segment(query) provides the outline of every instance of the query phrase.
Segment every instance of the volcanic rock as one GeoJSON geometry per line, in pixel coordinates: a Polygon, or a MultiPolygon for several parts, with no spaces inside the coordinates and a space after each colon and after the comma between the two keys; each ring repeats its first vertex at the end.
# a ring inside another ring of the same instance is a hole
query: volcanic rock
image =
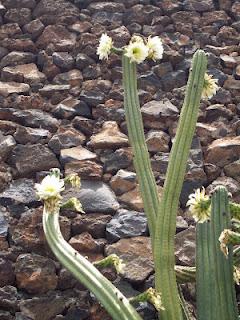
{"type": "Polygon", "coordinates": [[[206,158],[206,162],[215,164],[218,166],[222,167],[234,161],[239,159],[240,155],[240,137],[228,137],[224,138],[213,141],[207,149],[206,158]]]}
{"type": "Polygon", "coordinates": [[[105,231],[107,223],[111,220],[112,216],[111,215],[96,213],[90,213],[86,215],[79,215],[72,220],[72,232],[74,236],[83,232],[87,232],[91,234],[94,238],[104,238],[105,236],[105,231]]]}
{"type": "Polygon", "coordinates": [[[23,315],[35,320],[49,320],[53,319],[56,315],[61,314],[66,307],[68,301],[62,296],[58,293],[54,292],[50,292],[42,296],[37,296],[30,299],[20,301],[20,309],[23,315]],[[44,305],[44,310],[47,310],[47,312],[43,312],[43,307],[44,305]]]}
{"type": "Polygon", "coordinates": [[[12,205],[18,205],[22,204],[26,205],[35,203],[37,200],[35,193],[34,184],[33,180],[23,178],[13,181],[10,185],[5,191],[0,194],[0,204],[5,205],[3,206],[12,205]]]}
{"type": "Polygon", "coordinates": [[[82,203],[83,209],[86,213],[92,213],[96,212],[105,213],[113,213],[120,207],[116,199],[114,194],[111,190],[105,183],[97,181],[82,180],[81,189],[79,190],[67,190],[63,193],[64,195],[64,199],[67,199],[71,197],[76,197],[82,203]]]}
{"type": "Polygon", "coordinates": [[[113,254],[114,253],[118,255],[123,261],[125,265],[123,272],[123,277],[127,280],[132,283],[142,283],[153,271],[153,266],[151,245],[150,238],[141,236],[128,239],[122,239],[115,243],[110,245],[106,246],[105,250],[107,255],[113,254]]]}
{"type": "Polygon", "coordinates": [[[65,175],[67,175],[73,173],[77,173],[81,178],[82,179],[88,179],[101,180],[103,173],[103,169],[101,165],[93,161],[89,160],[78,160],[74,161],[71,161],[65,164],[64,168],[65,170],[65,175]]]}
{"type": "Polygon", "coordinates": [[[113,176],[110,182],[110,184],[112,188],[117,195],[120,195],[129,191],[135,188],[136,186],[136,175],[134,172],[130,172],[122,169],[120,169],[115,176],[113,176]]]}
{"type": "Polygon", "coordinates": [[[1,61],[0,66],[3,67],[9,66],[22,65],[26,64],[33,63],[35,59],[35,55],[33,53],[29,52],[23,52],[13,51],[4,56],[4,57],[1,61]]]}
{"type": "Polygon", "coordinates": [[[34,145],[17,145],[14,149],[11,155],[8,160],[9,164],[15,167],[17,171],[19,176],[33,176],[35,173],[53,168],[59,168],[60,165],[56,157],[47,147],[40,144],[36,144],[34,145]]]}
{"type": "Polygon", "coordinates": [[[111,242],[115,242],[119,240],[124,238],[128,238],[138,236],[142,236],[147,234],[147,220],[145,214],[141,212],[131,211],[126,210],[122,209],[117,212],[117,213],[106,226],[106,235],[107,239],[111,242]]]}
{"type": "Polygon", "coordinates": [[[6,67],[2,69],[2,76],[3,80],[8,81],[25,82],[31,85],[41,82],[44,82],[46,78],[44,74],[38,70],[37,66],[35,64],[31,63],[32,64],[17,65],[19,66],[11,67],[6,67]]]}
{"type": "Polygon", "coordinates": [[[103,124],[102,130],[98,133],[92,136],[90,139],[89,145],[93,147],[95,149],[103,149],[108,148],[112,149],[113,148],[115,149],[119,147],[123,147],[128,145],[128,137],[120,131],[116,122],[112,121],[108,121],[103,124]]]}
{"type": "Polygon", "coordinates": [[[30,87],[29,85],[24,83],[10,82],[0,82],[0,96],[6,97],[10,95],[10,94],[17,93],[28,93],[30,89],[30,87]]]}
{"type": "Polygon", "coordinates": [[[15,279],[14,269],[11,261],[10,260],[6,260],[2,258],[0,258],[0,287],[2,287],[8,285],[14,285],[15,279]]]}
{"type": "Polygon", "coordinates": [[[82,147],[83,146],[76,146],[78,147],[74,147],[66,149],[61,149],[60,154],[60,161],[64,164],[75,161],[90,160],[95,160],[97,156],[92,152],[87,149],[82,147]]]}
{"type": "Polygon", "coordinates": [[[57,281],[56,268],[54,264],[51,260],[36,254],[23,254],[18,257],[15,265],[15,269],[16,277],[18,288],[24,289],[28,292],[38,294],[44,293],[50,290],[54,290],[57,285],[57,281]]]}
{"type": "Polygon", "coordinates": [[[65,149],[78,146],[83,144],[84,143],[86,139],[84,135],[80,132],[73,128],[69,127],[60,127],[58,131],[50,140],[48,144],[50,148],[54,151],[55,154],[59,154],[61,149],[65,149]]]}
{"type": "Polygon", "coordinates": [[[76,43],[76,36],[74,33],[70,33],[64,26],[60,25],[48,25],[44,30],[38,39],[37,43],[36,43],[39,48],[42,49],[47,48],[51,43],[53,51],[65,51],[72,50],[74,47],[76,43]]]}

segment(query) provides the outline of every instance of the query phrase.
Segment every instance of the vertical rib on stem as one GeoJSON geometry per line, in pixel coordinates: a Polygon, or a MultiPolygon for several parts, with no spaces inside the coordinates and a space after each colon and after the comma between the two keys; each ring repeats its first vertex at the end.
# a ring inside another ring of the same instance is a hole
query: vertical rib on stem
{"type": "Polygon", "coordinates": [[[182,314],[180,305],[176,280],[176,276],[174,270],[175,261],[174,250],[174,237],[176,229],[176,218],[180,194],[182,187],[188,158],[197,120],[200,101],[203,87],[204,77],[207,65],[207,60],[204,52],[199,49],[194,55],[184,103],[181,113],[175,140],[171,151],[164,189],[156,224],[155,232],[154,251],[156,290],[162,293],[163,306],[165,307],[165,311],[161,311],[160,316],[162,320],[182,320],[182,314]]]}
{"type": "Polygon", "coordinates": [[[82,256],[67,243],[62,236],[59,225],[58,219],[59,215],[57,212],[53,213],[48,213],[44,207],[43,218],[43,226],[46,238],[49,245],[56,257],[63,265],[67,269],[73,274],[75,278],[81,282],[85,286],[95,295],[97,299],[106,309],[114,320],[143,320],[129,302],[115,286],[108,280],[86,259],[82,256]]]}
{"type": "Polygon", "coordinates": [[[128,134],[131,146],[133,149],[134,160],[134,165],[137,175],[144,206],[145,213],[147,217],[151,238],[154,238],[155,221],[158,209],[159,209],[159,199],[156,182],[152,170],[148,150],[145,140],[143,124],[137,90],[137,84],[136,65],[135,63],[131,63],[129,58],[123,55],[122,61],[123,67],[123,76],[124,98],[124,103],[126,122],[127,122],[128,134]]]}

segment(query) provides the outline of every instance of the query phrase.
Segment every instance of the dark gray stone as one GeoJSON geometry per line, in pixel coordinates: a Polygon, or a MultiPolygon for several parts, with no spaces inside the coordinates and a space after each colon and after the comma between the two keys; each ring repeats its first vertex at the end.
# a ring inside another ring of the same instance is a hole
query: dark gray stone
{"type": "Polygon", "coordinates": [[[215,10],[214,4],[213,2],[215,1],[211,0],[200,0],[202,1],[194,0],[186,0],[183,2],[183,6],[185,10],[201,12],[210,11],[215,10]]]}
{"type": "Polygon", "coordinates": [[[24,52],[12,51],[3,57],[0,64],[1,67],[12,66],[23,64],[26,64],[35,62],[35,60],[36,56],[33,53],[29,52],[24,52]]]}
{"type": "Polygon", "coordinates": [[[212,75],[214,79],[217,79],[218,80],[218,84],[221,88],[224,84],[225,80],[227,80],[227,75],[223,73],[220,69],[214,68],[209,68],[208,71],[208,73],[212,75]]]}
{"type": "Polygon", "coordinates": [[[72,55],[67,52],[54,52],[52,56],[53,58],[53,63],[59,67],[61,69],[65,71],[65,70],[67,71],[73,68],[74,64],[74,60],[72,56],[72,55]]]}
{"type": "Polygon", "coordinates": [[[17,289],[15,287],[8,285],[7,286],[1,287],[0,290],[0,308],[2,308],[9,311],[15,311],[19,308],[18,303],[19,305],[17,289]]]}
{"type": "Polygon", "coordinates": [[[3,160],[7,160],[8,157],[16,144],[16,143],[15,139],[11,136],[10,135],[6,136],[2,135],[0,131],[0,149],[1,151],[0,156],[2,159],[3,160]]]}
{"type": "Polygon", "coordinates": [[[91,58],[85,54],[79,53],[76,57],[76,67],[81,70],[82,70],[88,66],[93,66],[95,63],[95,61],[91,58]]]}
{"type": "Polygon", "coordinates": [[[6,259],[0,258],[0,287],[2,287],[8,285],[14,285],[15,279],[15,277],[13,265],[11,261],[6,259]]]}
{"type": "Polygon", "coordinates": [[[26,205],[36,203],[37,199],[35,194],[34,183],[32,180],[23,178],[24,179],[19,179],[12,182],[11,184],[4,192],[0,193],[0,204],[5,206],[12,205],[17,205],[21,204],[26,205]]]}
{"type": "Polygon", "coordinates": [[[195,266],[195,251],[196,247],[195,238],[195,227],[192,226],[187,229],[183,231],[178,233],[175,238],[175,246],[176,264],[188,266],[195,266]]]}
{"type": "Polygon", "coordinates": [[[117,213],[107,225],[106,228],[106,235],[107,239],[111,242],[114,242],[119,240],[122,238],[126,238],[138,236],[142,235],[146,235],[148,230],[147,225],[147,221],[146,217],[144,213],[134,211],[130,211],[122,209],[117,212],[117,213]]]}
{"type": "Polygon", "coordinates": [[[0,237],[6,238],[8,233],[8,229],[9,225],[7,220],[5,216],[4,217],[5,209],[2,207],[0,207],[0,237]]]}
{"type": "Polygon", "coordinates": [[[59,168],[60,165],[54,153],[45,146],[41,144],[36,144],[32,145],[18,145],[14,148],[12,153],[8,160],[8,162],[10,165],[15,167],[19,176],[34,176],[38,172],[51,169],[52,168],[59,168]]]}
{"type": "Polygon", "coordinates": [[[28,127],[18,126],[16,132],[14,133],[14,137],[17,142],[21,144],[25,144],[30,143],[32,144],[40,142],[45,142],[50,137],[50,133],[48,130],[39,128],[32,128],[28,127]]]}
{"type": "Polygon", "coordinates": [[[51,116],[49,113],[34,109],[23,110],[19,110],[12,108],[0,108],[0,120],[5,120],[14,121],[21,124],[25,126],[36,128],[43,128],[48,130],[51,132],[55,132],[58,128],[59,124],[58,120],[51,116]]]}
{"type": "Polygon", "coordinates": [[[119,149],[115,151],[115,152],[101,156],[101,161],[104,162],[104,170],[107,172],[115,173],[120,169],[125,169],[131,165],[132,163],[132,158],[131,154],[124,149],[119,149]]]}
{"type": "Polygon", "coordinates": [[[42,296],[34,297],[30,299],[20,301],[20,309],[23,315],[35,320],[49,320],[54,319],[55,315],[61,314],[66,307],[68,300],[66,299],[58,293],[54,292],[50,292],[42,296]],[[45,310],[48,312],[43,312],[43,310],[45,310]]]}
{"type": "Polygon", "coordinates": [[[114,194],[111,190],[105,183],[97,181],[82,180],[81,189],[79,190],[66,190],[63,194],[65,200],[71,197],[75,197],[81,201],[83,209],[86,213],[92,213],[96,212],[103,213],[114,213],[119,207],[119,205],[114,194]]]}
{"type": "Polygon", "coordinates": [[[162,85],[164,90],[166,91],[170,91],[174,89],[175,88],[181,87],[185,85],[187,81],[186,74],[183,70],[179,70],[167,74],[161,78],[162,85]]]}
{"type": "Polygon", "coordinates": [[[89,106],[94,107],[99,104],[104,102],[105,98],[105,94],[104,93],[97,90],[98,91],[90,90],[82,90],[80,96],[81,99],[89,105],[89,106]]]}

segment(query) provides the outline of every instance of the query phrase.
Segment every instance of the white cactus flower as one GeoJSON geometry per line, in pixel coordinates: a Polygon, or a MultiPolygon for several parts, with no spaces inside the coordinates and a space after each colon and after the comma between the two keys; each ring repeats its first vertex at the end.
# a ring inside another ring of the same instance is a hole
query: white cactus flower
{"type": "Polygon", "coordinates": [[[131,40],[129,44],[125,49],[125,55],[130,58],[131,62],[141,63],[142,62],[147,58],[148,54],[148,48],[144,43],[144,42],[140,37],[139,40],[135,40],[138,39],[135,37],[132,42],[131,40]]]}
{"type": "Polygon", "coordinates": [[[147,46],[149,50],[148,57],[149,58],[155,61],[158,60],[162,59],[163,55],[163,50],[164,52],[162,41],[159,36],[155,36],[153,37],[149,37],[147,42],[147,46]]]}
{"type": "Polygon", "coordinates": [[[203,186],[201,191],[201,189],[197,189],[194,193],[189,195],[189,199],[186,205],[189,206],[189,210],[191,213],[196,222],[202,223],[209,219],[210,215],[210,207],[209,200],[210,202],[209,196],[205,194],[205,189],[203,186]]]}
{"type": "Polygon", "coordinates": [[[99,59],[101,60],[105,59],[107,60],[113,46],[113,42],[112,38],[108,36],[108,35],[104,33],[101,37],[99,43],[99,45],[97,49],[97,54],[99,55],[99,59]]]}
{"type": "Polygon", "coordinates": [[[40,199],[41,200],[46,200],[54,198],[58,198],[60,197],[60,193],[64,190],[64,181],[58,177],[57,177],[54,175],[48,175],[43,179],[41,183],[34,184],[37,191],[36,193],[40,199]]]}
{"type": "Polygon", "coordinates": [[[204,78],[204,83],[203,87],[202,96],[203,99],[211,99],[216,93],[219,88],[219,86],[217,84],[218,80],[212,78],[212,75],[208,75],[206,72],[204,78]]]}

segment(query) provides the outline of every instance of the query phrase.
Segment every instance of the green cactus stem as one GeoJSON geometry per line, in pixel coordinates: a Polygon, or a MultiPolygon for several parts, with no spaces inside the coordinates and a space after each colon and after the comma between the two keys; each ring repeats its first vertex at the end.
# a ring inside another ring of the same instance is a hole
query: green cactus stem
{"type": "Polygon", "coordinates": [[[151,239],[154,239],[155,220],[159,206],[159,199],[156,182],[152,170],[148,150],[145,140],[143,124],[137,90],[137,84],[136,65],[135,63],[131,63],[129,58],[124,55],[122,56],[123,73],[124,101],[125,114],[127,125],[129,140],[132,147],[134,156],[133,160],[139,183],[144,206],[144,210],[147,217],[151,239]]]}
{"type": "Polygon", "coordinates": [[[228,200],[228,195],[226,189],[223,187],[219,187],[214,193],[211,200],[211,218],[209,222],[201,223],[197,225],[197,281],[197,308],[198,320],[204,320],[208,319],[217,320],[234,320],[238,319],[237,305],[233,279],[233,264],[232,247],[229,248],[228,258],[226,258],[221,250],[220,251],[219,239],[222,230],[231,226],[231,219],[228,200]]]}
{"type": "Polygon", "coordinates": [[[67,243],[62,236],[59,225],[59,212],[47,212],[45,207],[44,209],[43,216],[43,227],[47,241],[51,249],[61,264],[73,274],[75,278],[81,282],[85,286],[95,295],[97,299],[106,309],[114,320],[142,320],[142,319],[125,296],[109,281],[86,259],[82,256],[67,243]]]}
{"type": "Polygon", "coordinates": [[[161,292],[163,303],[165,310],[160,312],[159,318],[162,320],[183,320],[179,299],[175,272],[174,269],[175,262],[174,247],[174,237],[176,230],[176,218],[179,199],[184,179],[188,157],[197,121],[199,107],[207,64],[206,54],[201,50],[198,50],[194,55],[186,92],[184,103],[181,113],[175,140],[171,151],[161,204],[158,210],[155,232],[154,249],[155,275],[155,282],[157,291],[161,292]]]}

